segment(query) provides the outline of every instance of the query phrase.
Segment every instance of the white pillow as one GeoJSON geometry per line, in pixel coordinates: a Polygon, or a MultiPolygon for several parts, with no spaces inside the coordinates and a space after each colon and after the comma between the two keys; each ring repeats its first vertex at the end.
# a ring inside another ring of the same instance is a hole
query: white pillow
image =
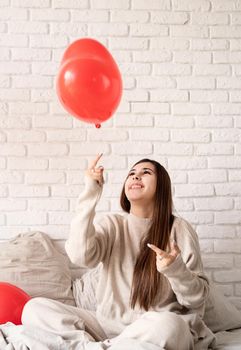
{"type": "Polygon", "coordinates": [[[81,308],[93,311],[97,310],[96,309],[96,297],[95,293],[99,278],[99,274],[103,264],[99,264],[97,267],[90,270],[85,273],[84,273],[82,277],[78,279],[75,279],[73,283],[73,292],[75,300],[76,305],[81,308]]]}
{"type": "Polygon", "coordinates": [[[214,332],[229,330],[239,328],[241,327],[241,313],[222,293],[211,281],[210,283],[210,292],[209,297],[206,303],[204,318],[203,319],[207,326],[214,332]]]}
{"type": "Polygon", "coordinates": [[[31,232],[19,234],[16,238],[6,241],[0,243],[0,281],[11,283],[21,288],[32,297],[44,297],[60,301],[67,304],[75,305],[74,298],[72,291],[72,285],[71,274],[69,266],[68,258],[57,250],[53,245],[51,240],[48,235],[41,232],[31,232]]]}

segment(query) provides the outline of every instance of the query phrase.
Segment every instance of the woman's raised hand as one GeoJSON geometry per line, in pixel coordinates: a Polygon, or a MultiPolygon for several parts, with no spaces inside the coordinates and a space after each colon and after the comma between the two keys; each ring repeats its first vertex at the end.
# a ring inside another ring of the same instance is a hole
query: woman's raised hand
{"type": "Polygon", "coordinates": [[[181,252],[176,242],[172,241],[170,244],[170,252],[168,252],[168,253],[164,251],[152,244],[147,244],[148,247],[153,250],[156,254],[156,266],[158,271],[161,272],[162,267],[166,267],[172,263],[180,253],[181,252]]]}
{"type": "Polygon", "coordinates": [[[90,162],[87,171],[86,169],[86,174],[87,176],[92,178],[92,179],[96,180],[99,185],[102,186],[104,182],[103,171],[104,171],[104,167],[102,166],[97,166],[97,165],[99,161],[102,156],[102,152],[101,154],[98,154],[95,159],[94,159],[90,162]]]}

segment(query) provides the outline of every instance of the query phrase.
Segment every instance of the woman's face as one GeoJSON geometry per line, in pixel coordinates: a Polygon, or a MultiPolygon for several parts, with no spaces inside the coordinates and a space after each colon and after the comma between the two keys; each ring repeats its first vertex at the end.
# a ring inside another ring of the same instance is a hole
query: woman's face
{"type": "Polygon", "coordinates": [[[146,205],[153,204],[155,196],[157,183],[156,172],[155,166],[149,162],[144,162],[135,165],[130,171],[128,175],[127,179],[125,183],[125,192],[126,196],[131,204],[131,205],[136,203],[146,205]]]}

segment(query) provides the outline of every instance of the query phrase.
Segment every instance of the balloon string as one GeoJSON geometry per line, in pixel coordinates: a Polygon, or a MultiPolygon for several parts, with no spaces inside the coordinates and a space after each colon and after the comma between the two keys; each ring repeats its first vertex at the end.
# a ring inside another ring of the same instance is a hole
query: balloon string
{"type": "Polygon", "coordinates": [[[96,129],[97,128],[101,128],[101,124],[95,124],[96,129]]]}

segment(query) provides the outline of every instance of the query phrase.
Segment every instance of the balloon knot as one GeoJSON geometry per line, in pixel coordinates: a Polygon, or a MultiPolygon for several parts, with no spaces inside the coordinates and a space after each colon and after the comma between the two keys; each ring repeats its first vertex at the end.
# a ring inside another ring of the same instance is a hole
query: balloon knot
{"type": "Polygon", "coordinates": [[[95,124],[95,127],[99,129],[100,127],[101,129],[101,124],[95,124]]]}

